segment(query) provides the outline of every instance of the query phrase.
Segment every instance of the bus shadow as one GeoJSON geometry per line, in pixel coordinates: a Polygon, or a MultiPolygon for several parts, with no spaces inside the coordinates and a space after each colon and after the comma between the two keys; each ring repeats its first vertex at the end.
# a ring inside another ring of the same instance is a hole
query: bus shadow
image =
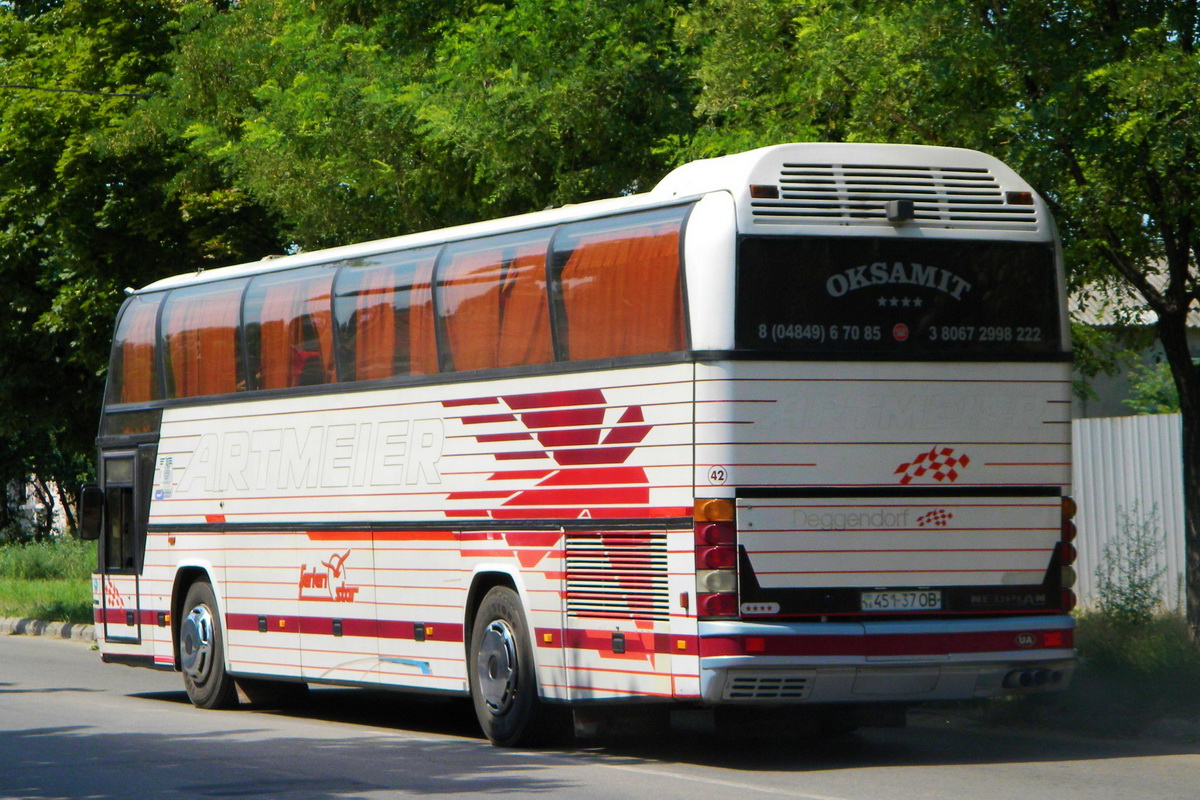
{"type": "Polygon", "coordinates": [[[700,734],[688,733],[666,737],[613,737],[594,745],[589,751],[615,759],[677,763],[733,770],[799,772],[889,767],[963,766],[1107,760],[1200,754],[1200,743],[1149,739],[1095,739],[1064,733],[1013,729],[953,728],[917,724],[904,728],[865,728],[853,733],[829,736],[700,734]]]}
{"type": "MultiPolygon", "coordinates": [[[[833,735],[746,730],[715,732],[671,731],[640,735],[614,735],[562,740],[533,752],[570,757],[601,758],[622,763],[676,763],[734,770],[802,772],[897,766],[953,766],[1133,758],[1200,754],[1200,742],[1143,738],[1113,739],[1092,738],[1061,732],[990,727],[968,723],[948,724],[935,715],[915,715],[907,728],[865,728],[850,734],[833,735]]],[[[394,692],[357,689],[317,688],[296,706],[278,709],[243,706],[247,713],[259,713],[424,734],[483,741],[470,700],[457,698],[433,699],[394,692]]],[[[179,704],[189,703],[183,691],[139,694],[142,699],[179,704]]]]}
{"type": "Polygon", "coordinates": [[[545,759],[531,761],[478,742],[446,737],[405,737],[368,732],[345,737],[335,730],[318,738],[275,732],[257,726],[224,728],[230,722],[227,716],[222,725],[203,733],[175,734],[101,731],[90,726],[30,728],[0,731],[0,749],[9,765],[0,773],[0,796],[47,800],[124,800],[131,797],[270,798],[277,800],[323,800],[367,796],[471,796],[500,793],[515,796],[569,793],[580,788],[579,782],[564,778],[560,763],[545,759]],[[138,768],[127,768],[133,753],[138,768]]]}
{"type": "MultiPolygon", "coordinates": [[[[238,708],[243,711],[330,722],[478,739],[483,739],[470,700],[459,698],[432,698],[398,692],[351,688],[322,688],[313,688],[299,701],[281,706],[242,705],[238,708]]],[[[131,696],[142,699],[174,704],[186,705],[190,703],[186,693],[181,691],[139,693],[131,696]]]]}

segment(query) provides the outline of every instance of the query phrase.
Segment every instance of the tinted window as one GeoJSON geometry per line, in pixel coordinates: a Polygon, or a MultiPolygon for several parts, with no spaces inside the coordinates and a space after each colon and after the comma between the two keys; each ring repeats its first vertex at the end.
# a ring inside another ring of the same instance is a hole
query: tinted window
{"type": "Polygon", "coordinates": [[[127,301],[121,313],[115,334],[108,380],[106,402],[110,404],[121,403],[139,403],[161,399],[156,365],[157,317],[163,294],[150,295],[135,295],[127,301]]]}
{"type": "Polygon", "coordinates": [[[546,230],[464,242],[447,247],[439,261],[437,307],[444,338],[448,366],[456,371],[546,363],[554,359],[547,296],[546,255],[551,233],[546,230]]]}
{"type": "Polygon", "coordinates": [[[331,303],[331,289],[335,270],[327,265],[259,276],[252,280],[246,295],[243,315],[247,350],[248,371],[255,389],[280,389],[329,383],[336,381],[331,303]]]}
{"type": "Polygon", "coordinates": [[[1059,332],[1059,298],[1053,251],[1049,245],[970,241],[926,241],[862,238],[745,238],[739,247],[736,341],[739,348],[813,353],[946,354],[995,354],[1054,353],[1062,350],[1059,332]]]}
{"type": "Polygon", "coordinates": [[[246,389],[238,343],[238,331],[240,304],[245,281],[238,280],[188,287],[170,291],[164,305],[162,323],[168,396],[180,398],[229,393],[246,389]]]}
{"type": "Polygon", "coordinates": [[[438,249],[424,249],[359,259],[346,263],[338,276],[334,300],[334,314],[339,334],[341,381],[374,380],[398,376],[432,374],[438,371],[432,304],[431,276],[438,249]]]}
{"type": "Polygon", "coordinates": [[[681,350],[687,348],[680,263],[681,230],[689,207],[660,210],[563,226],[554,243],[554,264],[561,294],[562,316],[558,334],[568,360],[607,358],[681,350]]]}

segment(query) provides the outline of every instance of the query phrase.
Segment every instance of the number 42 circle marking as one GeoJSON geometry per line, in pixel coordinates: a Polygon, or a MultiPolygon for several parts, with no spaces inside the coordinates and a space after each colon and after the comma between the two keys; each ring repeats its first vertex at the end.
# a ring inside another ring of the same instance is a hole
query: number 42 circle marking
{"type": "Polygon", "coordinates": [[[727,482],[729,474],[727,468],[723,466],[712,466],[708,472],[708,479],[711,485],[723,485],[727,482]]]}

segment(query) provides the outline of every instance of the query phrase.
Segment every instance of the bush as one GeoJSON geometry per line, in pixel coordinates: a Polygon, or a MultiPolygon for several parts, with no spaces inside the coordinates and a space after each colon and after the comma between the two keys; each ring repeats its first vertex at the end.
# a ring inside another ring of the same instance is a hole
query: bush
{"type": "Polygon", "coordinates": [[[1158,560],[1166,539],[1160,527],[1157,506],[1153,506],[1146,516],[1140,516],[1135,504],[1128,514],[1120,511],[1120,531],[1108,541],[1104,548],[1095,574],[1099,598],[1098,605],[1100,615],[1114,622],[1134,624],[1149,622],[1162,605],[1162,579],[1166,569],[1158,560]]]}
{"type": "Polygon", "coordinates": [[[1185,616],[1178,613],[1162,614],[1137,622],[1114,618],[1101,613],[1079,615],[1077,622],[1077,643],[1079,655],[1089,669],[1150,684],[1161,690],[1164,682],[1171,684],[1183,682],[1200,690],[1200,645],[1192,641],[1185,616]]]}
{"type": "Polygon", "coordinates": [[[67,537],[59,537],[45,541],[20,545],[0,546],[0,578],[20,580],[89,580],[96,565],[96,547],[94,542],[87,542],[67,537]]]}

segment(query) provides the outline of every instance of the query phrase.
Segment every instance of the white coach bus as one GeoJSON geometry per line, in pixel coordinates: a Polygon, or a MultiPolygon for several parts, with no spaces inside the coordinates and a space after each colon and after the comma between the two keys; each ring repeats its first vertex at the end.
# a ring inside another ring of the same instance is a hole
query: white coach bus
{"type": "Polygon", "coordinates": [[[118,318],[99,438],[99,485],[84,489],[85,534],[100,538],[94,612],[103,661],[180,671],[195,705],[223,708],[256,691],[319,683],[469,695],[490,740],[508,746],[538,737],[558,710],[598,714],[653,703],[690,720],[726,709],[801,714],[806,706],[848,721],[864,709],[1064,688],[1074,668],[1070,471],[1070,354],[1061,250],[1044,201],[1002,162],[970,150],[894,145],[787,144],[685,165],[640,195],[168,278],[131,293],[118,318]]]}

